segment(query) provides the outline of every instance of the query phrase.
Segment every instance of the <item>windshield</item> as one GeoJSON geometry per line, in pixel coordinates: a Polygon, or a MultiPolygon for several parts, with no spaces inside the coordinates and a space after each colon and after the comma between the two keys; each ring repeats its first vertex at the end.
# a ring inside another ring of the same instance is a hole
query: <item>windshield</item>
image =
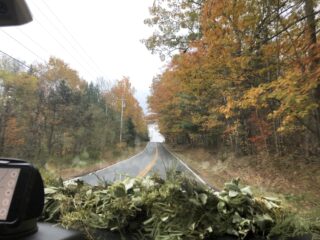
{"type": "MultiPolygon", "coordinates": [[[[110,184],[128,178],[144,178],[155,175],[167,180],[169,170],[182,173],[199,183],[221,190],[226,182],[240,178],[240,185],[249,185],[256,196],[267,195],[280,200],[283,206],[308,222],[319,223],[320,209],[320,93],[319,2],[312,0],[251,1],[247,0],[170,0],[136,1],[125,0],[111,1],[96,0],[88,2],[72,0],[26,0],[34,18],[31,23],[16,27],[1,27],[0,32],[1,44],[0,53],[0,156],[26,159],[40,168],[47,182],[60,178],[65,181],[80,180],[95,187],[103,180],[110,184]]],[[[251,229],[244,233],[236,229],[237,237],[245,236],[251,229]]],[[[160,216],[164,223],[172,215],[160,216]]],[[[239,194],[232,192],[230,198],[239,194]]]]}

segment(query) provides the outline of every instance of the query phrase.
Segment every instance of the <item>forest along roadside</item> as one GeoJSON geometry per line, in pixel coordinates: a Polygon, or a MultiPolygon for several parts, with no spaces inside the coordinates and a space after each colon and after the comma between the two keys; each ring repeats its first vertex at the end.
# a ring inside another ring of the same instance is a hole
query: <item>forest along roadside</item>
{"type": "Polygon", "coordinates": [[[304,217],[319,220],[320,212],[320,193],[319,189],[320,183],[320,163],[315,159],[292,155],[283,157],[272,156],[262,153],[257,155],[243,156],[237,157],[231,153],[225,153],[219,152],[206,148],[193,148],[189,146],[166,146],[172,151],[182,160],[198,172],[205,181],[219,189],[223,189],[223,184],[231,179],[239,177],[244,185],[250,185],[256,195],[266,195],[276,197],[282,200],[283,205],[289,208],[304,217]]]}

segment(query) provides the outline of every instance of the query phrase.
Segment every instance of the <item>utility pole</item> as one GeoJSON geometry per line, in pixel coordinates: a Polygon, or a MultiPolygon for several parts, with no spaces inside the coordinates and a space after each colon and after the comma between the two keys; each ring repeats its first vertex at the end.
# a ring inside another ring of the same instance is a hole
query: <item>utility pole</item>
{"type": "Polygon", "coordinates": [[[121,99],[121,112],[120,127],[120,143],[122,143],[122,138],[123,124],[123,120],[124,104],[124,94],[125,86],[123,82],[122,96],[121,99]]]}

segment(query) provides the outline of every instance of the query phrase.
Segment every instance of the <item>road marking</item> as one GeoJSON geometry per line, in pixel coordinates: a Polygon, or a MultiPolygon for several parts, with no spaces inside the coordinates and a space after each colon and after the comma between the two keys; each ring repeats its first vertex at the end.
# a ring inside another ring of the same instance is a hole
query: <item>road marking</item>
{"type": "Polygon", "coordinates": [[[144,149],[144,150],[129,158],[124,160],[121,160],[118,162],[104,168],[96,171],[92,173],[96,173],[95,174],[97,173],[105,170],[116,166],[119,165],[123,164],[124,162],[128,162],[135,158],[136,158],[141,155],[146,151],[148,144],[147,145],[144,149]]]}
{"type": "Polygon", "coordinates": [[[154,156],[152,160],[138,175],[138,177],[144,177],[152,168],[156,163],[158,158],[158,145],[156,145],[156,151],[154,156]]]}
{"type": "Polygon", "coordinates": [[[148,145],[151,143],[148,143],[144,149],[144,150],[131,157],[128,159],[123,160],[111,165],[104,168],[87,174],[80,176],[65,180],[63,183],[64,183],[64,185],[74,184],[76,180],[81,180],[83,177],[95,174],[95,175],[100,172],[106,170],[115,166],[131,160],[135,158],[136,158],[144,153],[148,147],[148,145]]]}
{"type": "Polygon", "coordinates": [[[161,145],[175,158],[184,166],[195,176],[198,181],[205,185],[209,185],[196,173],[183,161],[175,154],[168,149],[164,144],[161,145]]]}

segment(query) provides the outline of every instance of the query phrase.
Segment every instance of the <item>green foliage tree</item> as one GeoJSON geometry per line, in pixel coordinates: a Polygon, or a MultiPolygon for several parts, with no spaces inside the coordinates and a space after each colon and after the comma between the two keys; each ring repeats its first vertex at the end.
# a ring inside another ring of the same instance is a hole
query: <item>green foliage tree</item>
{"type": "Polygon", "coordinates": [[[137,135],[134,124],[131,118],[130,117],[127,121],[126,126],[126,131],[124,139],[125,139],[126,143],[130,146],[134,147],[135,145],[135,141],[137,137],[137,135]]]}
{"type": "Polygon", "coordinates": [[[154,28],[154,32],[148,39],[144,39],[143,41],[148,49],[155,53],[159,54],[162,60],[164,60],[166,56],[171,55],[175,50],[186,51],[189,49],[189,43],[201,37],[201,32],[199,23],[199,19],[201,7],[204,1],[202,0],[181,0],[177,1],[173,0],[154,0],[152,7],[149,8],[151,17],[144,21],[147,25],[154,28]]]}

